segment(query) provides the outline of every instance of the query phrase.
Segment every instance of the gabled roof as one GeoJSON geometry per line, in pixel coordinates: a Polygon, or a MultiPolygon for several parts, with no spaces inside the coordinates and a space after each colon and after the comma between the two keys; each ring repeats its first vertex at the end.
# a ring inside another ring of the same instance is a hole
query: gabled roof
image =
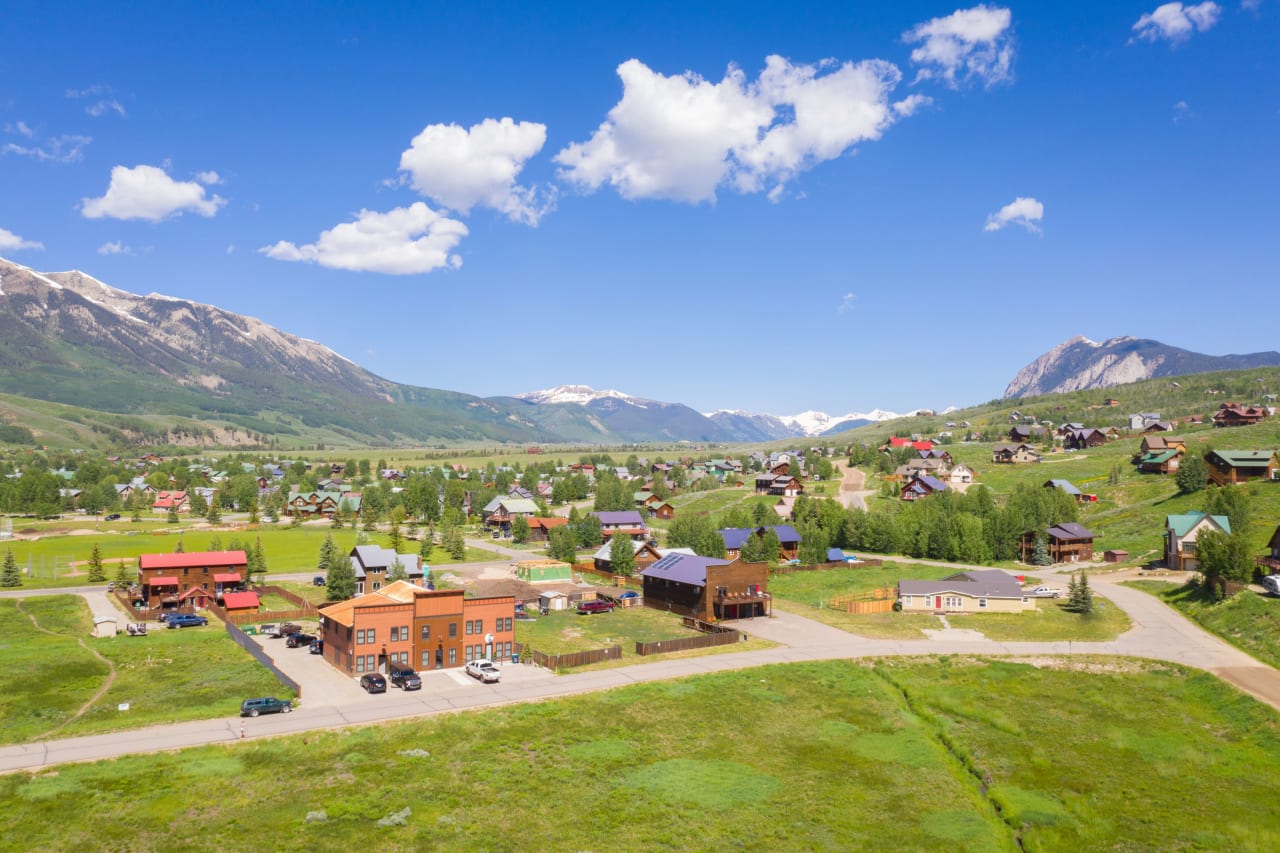
{"type": "Polygon", "coordinates": [[[589,513],[592,515],[598,517],[603,525],[612,525],[644,527],[644,522],[638,510],[626,510],[624,511],[603,511],[589,513]]]}
{"type": "Polygon", "coordinates": [[[732,561],[678,553],[670,553],[639,573],[644,578],[660,578],[694,586],[706,587],[707,568],[728,565],[732,561]]]}
{"type": "Polygon", "coordinates": [[[226,566],[247,566],[247,553],[242,550],[228,551],[176,553],[142,554],[139,559],[140,569],[200,568],[226,566]]]}
{"type": "Polygon", "coordinates": [[[1170,530],[1179,538],[1186,536],[1196,525],[1206,518],[1225,533],[1230,534],[1231,530],[1229,518],[1223,515],[1209,515],[1201,511],[1193,511],[1186,513],[1168,515],[1166,521],[1166,527],[1170,530]]]}
{"type": "Polygon", "coordinates": [[[839,548],[833,548],[828,548],[826,556],[828,562],[835,562],[844,561],[846,558],[844,552],[839,548]]]}
{"type": "Polygon", "coordinates": [[[601,546],[592,556],[593,560],[612,561],[612,549],[615,543],[627,543],[632,546],[633,554],[637,554],[642,550],[646,548],[652,548],[643,540],[632,540],[624,538],[614,537],[608,542],[601,546]]]}
{"type": "Polygon", "coordinates": [[[568,519],[563,517],[539,517],[535,516],[527,519],[528,525],[531,529],[538,528],[549,530],[554,527],[562,526],[568,524],[568,519]]]}
{"type": "Polygon", "coordinates": [[[258,593],[250,591],[243,592],[228,592],[223,595],[224,606],[228,609],[253,608],[258,608],[260,604],[258,593]]]}
{"type": "Polygon", "coordinates": [[[1081,496],[1080,490],[1067,480],[1063,479],[1050,479],[1043,485],[1047,488],[1053,488],[1058,489],[1072,496],[1081,496]]]}
{"type": "Polygon", "coordinates": [[[1266,468],[1276,454],[1275,450],[1223,451],[1214,450],[1210,452],[1209,457],[1217,457],[1232,468],[1266,468]]]}
{"type": "Polygon", "coordinates": [[[351,628],[354,623],[354,612],[357,607],[362,607],[405,603],[378,592],[371,592],[357,598],[348,599],[325,607],[317,612],[326,619],[351,628]]]}
{"type": "Polygon", "coordinates": [[[938,581],[901,579],[898,584],[899,595],[930,595],[950,593],[957,593],[970,596],[988,598],[1023,598],[1025,594],[1015,577],[1001,570],[975,570],[952,575],[938,581]]]}
{"type": "Polygon", "coordinates": [[[1140,461],[1140,464],[1161,464],[1179,455],[1181,451],[1178,449],[1173,449],[1160,452],[1151,452],[1144,454],[1140,461]]]}
{"type": "Polygon", "coordinates": [[[528,498],[504,497],[499,500],[499,504],[510,514],[514,513],[527,514],[531,515],[536,514],[538,508],[534,501],[528,498]]]}
{"type": "Polygon", "coordinates": [[[1050,539],[1065,540],[1094,539],[1094,534],[1086,528],[1077,523],[1071,522],[1065,522],[1048,529],[1046,533],[1050,539]]]}

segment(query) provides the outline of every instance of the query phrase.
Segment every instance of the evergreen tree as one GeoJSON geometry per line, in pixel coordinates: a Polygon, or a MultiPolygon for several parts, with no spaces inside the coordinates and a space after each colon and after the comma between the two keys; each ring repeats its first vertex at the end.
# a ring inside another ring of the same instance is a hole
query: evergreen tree
{"type": "Polygon", "coordinates": [[[740,551],[740,558],[742,562],[751,563],[767,562],[772,558],[766,553],[762,537],[753,534],[748,536],[740,551]]]}
{"type": "Polygon", "coordinates": [[[208,505],[205,499],[201,493],[193,489],[189,494],[189,508],[190,512],[193,517],[197,516],[202,517],[207,513],[208,505]]]}
{"type": "Polygon", "coordinates": [[[398,556],[394,561],[387,575],[387,580],[392,582],[400,580],[407,580],[408,576],[407,572],[400,558],[398,556]]]}
{"type": "Polygon", "coordinates": [[[11,549],[6,549],[6,554],[4,560],[2,573],[0,573],[0,587],[9,588],[15,588],[23,586],[22,576],[15,558],[11,549]]]}
{"type": "Polygon", "coordinates": [[[185,553],[185,548],[183,540],[180,537],[174,549],[174,553],[185,553]]]}
{"type": "Polygon", "coordinates": [[[166,515],[166,523],[173,524],[177,524],[180,519],[176,507],[171,504],[166,515]]]}
{"type": "Polygon", "coordinates": [[[131,585],[131,580],[128,568],[128,563],[124,560],[120,560],[117,564],[115,579],[115,585],[125,587],[131,585]]]}
{"type": "Polygon", "coordinates": [[[459,561],[465,559],[466,553],[466,545],[464,536],[460,528],[454,526],[447,531],[445,537],[445,546],[453,559],[459,561]]]}
{"type": "Polygon", "coordinates": [[[1031,563],[1036,566],[1050,566],[1052,563],[1044,536],[1038,534],[1036,538],[1031,563]]]}
{"type": "Polygon", "coordinates": [[[389,546],[392,551],[399,553],[403,544],[403,538],[399,524],[393,521],[390,528],[389,535],[389,546]]]}
{"type": "Polygon", "coordinates": [[[264,549],[260,537],[255,537],[255,543],[248,553],[249,561],[249,575],[253,578],[255,583],[260,584],[264,582],[264,577],[268,570],[264,549]]]}
{"type": "Polygon", "coordinates": [[[429,560],[434,546],[434,532],[430,530],[423,533],[419,549],[419,554],[425,566],[429,560]]]}
{"type": "Polygon", "coordinates": [[[207,522],[212,525],[220,524],[221,520],[219,506],[217,500],[209,502],[208,510],[205,517],[207,522]]]}
{"type": "Polygon", "coordinates": [[[1070,612],[1085,615],[1094,613],[1094,603],[1092,593],[1088,583],[1087,573],[1082,570],[1078,582],[1073,572],[1069,590],[1069,597],[1064,609],[1070,612]]]}
{"type": "Polygon", "coordinates": [[[341,552],[330,534],[322,545],[318,567],[327,577],[326,596],[329,601],[342,601],[350,598],[355,594],[356,579],[350,558],[341,552]]]}

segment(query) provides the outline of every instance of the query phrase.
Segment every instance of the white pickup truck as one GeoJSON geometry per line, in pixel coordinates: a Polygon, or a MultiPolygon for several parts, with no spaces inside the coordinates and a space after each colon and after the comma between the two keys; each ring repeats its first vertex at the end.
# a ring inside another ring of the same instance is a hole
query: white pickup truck
{"type": "Polygon", "coordinates": [[[1030,597],[1042,597],[1061,598],[1064,593],[1063,589],[1046,586],[1038,586],[1030,590],[1024,590],[1030,597]]]}

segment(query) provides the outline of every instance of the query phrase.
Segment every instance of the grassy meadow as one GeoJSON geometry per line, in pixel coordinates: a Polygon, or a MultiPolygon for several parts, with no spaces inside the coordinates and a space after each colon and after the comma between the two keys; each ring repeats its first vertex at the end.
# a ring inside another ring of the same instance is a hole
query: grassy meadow
{"type": "MultiPolygon", "coordinates": [[[[955,573],[956,569],[935,565],[886,561],[882,567],[859,568],[855,566],[774,575],[769,583],[777,607],[858,635],[879,639],[922,639],[922,630],[937,630],[943,627],[935,616],[919,613],[852,614],[830,609],[825,605],[834,597],[882,590],[891,599],[899,579],[940,579],[955,573]]],[[[1036,610],[1016,613],[949,614],[947,618],[952,627],[979,631],[992,640],[1054,641],[1058,640],[1097,641],[1114,639],[1132,626],[1124,612],[1099,596],[1095,596],[1096,612],[1086,617],[1063,610],[1064,599],[1041,599],[1036,610]]],[[[1055,578],[1051,585],[1065,585],[1065,581],[1055,578]]],[[[1026,576],[1029,583],[1036,580],[1031,576],[1026,576]]]]}
{"type": "Polygon", "coordinates": [[[201,748],[0,776],[0,850],[304,849],[339,850],[360,846],[423,850],[926,850],[951,851],[1216,849],[1265,852],[1280,847],[1280,810],[1271,783],[1280,773],[1280,715],[1203,673],[1126,661],[1035,667],[1017,662],[889,660],[871,667],[848,662],[783,665],[635,686],[578,697],[371,727],[201,748]]]}
{"type": "Polygon", "coordinates": [[[230,638],[215,617],[208,626],[167,631],[152,622],[147,637],[93,638],[88,608],[79,596],[43,596],[24,600],[0,599],[0,623],[6,626],[0,645],[6,666],[0,667],[0,742],[17,743],[130,729],[161,723],[235,715],[243,698],[267,695],[287,697],[293,695],[230,638]],[[119,703],[129,703],[129,711],[118,711],[119,703]]]}
{"type": "MultiPolygon", "coordinates": [[[[206,551],[215,537],[224,548],[232,538],[250,546],[260,537],[266,555],[269,581],[272,573],[288,573],[313,570],[325,537],[331,534],[342,552],[347,553],[360,541],[389,547],[389,536],[382,532],[367,532],[349,527],[334,529],[328,525],[254,525],[216,530],[159,524],[139,528],[126,520],[79,528],[66,523],[33,539],[20,539],[4,543],[3,548],[12,550],[20,567],[32,566],[32,577],[24,579],[24,588],[52,588],[85,584],[85,565],[95,543],[100,547],[108,580],[115,578],[117,560],[128,560],[131,576],[136,574],[136,560],[143,553],[175,552],[179,541],[186,552],[206,551]],[[93,530],[89,533],[72,534],[73,530],[93,530]]],[[[445,549],[436,546],[426,561],[431,566],[502,559],[492,551],[468,546],[463,560],[456,562],[445,549]]],[[[416,553],[420,542],[406,539],[401,548],[416,553]]]]}

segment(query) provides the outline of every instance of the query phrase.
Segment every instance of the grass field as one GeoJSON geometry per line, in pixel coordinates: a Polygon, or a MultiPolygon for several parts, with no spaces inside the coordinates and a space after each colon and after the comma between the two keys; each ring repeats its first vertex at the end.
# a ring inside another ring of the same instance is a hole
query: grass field
{"type": "Polygon", "coordinates": [[[77,596],[46,596],[23,600],[0,600],[0,623],[6,627],[0,644],[6,665],[0,668],[0,740],[9,744],[51,737],[66,737],[136,728],[157,723],[235,715],[242,699],[261,695],[292,696],[281,684],[229,638],[216,617],[206,627],[171,630],[160,629],[153,623],[147,637],[90,638],[92,626],[86,604],[77,596]],[[92,698],[111,679],[111,686],[97,699],[92,698]],[[120,703],[129,703],[129,711],[117,710],[120,703]],[[73,718],[92,699],[82,716],[73,718]]]}
{"type": "MultiPolygon", "coordinates": [[[[6,542],[0,551],[11,548],[20,567],[32,566],[32,576],[24,581],[24,588],[54,588],[86,584],[84,564],[96,543],[100,546],[108,579],[114,579],[117,559],[131,560],[130,573],[136,576],[136,558],[145,553],[173,552],[180,541],[186,552],[207,550],[215,537],[225,548],[233,538],[250,546],[260,537],[267,560],[269,581],[272,573],[287,573],[313,570],[317,561],[320,548],[326,536],[330,534],[344,554],[361,541],[389,547],[389,535],[380,532],[368,533],[347,527],[335,530],[325,525],[294,527],[287,525],[215,530],[181,528],[181,533],[169,526],[157,526],[138,531],[124,521],[103,524],[102,530],[86,535],[70,535],[63,526],[61,535],[45,535],[38,539],[6,542]],[[58,577],[52,577],[55,562],[60,568],[58,577]],[[72,575],[68,568],[73,560],[77,564],[72,575]]],[[[444,548],[434,547],[426,562],[431,566],[502,559],[495,552],[469,546],[462,561],[454,560],[444,548]]],[[[401,550],[418,553],[418,541],[405,540],[401,550]]]]}
{"type": "Polygon", "coordinates": [[[424,850],[903,850],[984,851],[1111,849],[1271,851],[1280,846],[1280,806],[1270,789],[1280,770],[1280,716],[1203,673],[1121,661],[1050,670],[1013,662],[892,661],[873,667],[844,662],[777,666],[636,686],[585,696],[389,725],[211,747],[0,777],[0,846],[7,850],[135,849],[348,849],[355,846],[424,850]],[[281,784],[281,769],[304,784],[281,784]]]}
{"type": "MultiPolygon", "coordinates": [[[[856,634],[878,639],[921,639],[923,630],[941,630],[942,624],[933,615],[905,613],[853,614],[832,610],[824,606],[835,596],[869,592],[878,589],[892,592],[898,579],[939,579],[954,573],[954,569],[926,564],[887,562],[880,568],[837,567],[828,570],[808,571],[772,576],[769,588],[778,607],[856,634]]],[[[1131,626],[1123,611],[1096,596],[1097,611],[1087,617],[1065,611],[1060,600],[1047,599],[1039,601],[1037,610],[1013,614],[995,613],[948,615],[951,627],[976,630],[993,640],[1051,641],[1056,640],[1096,641],[1113,639],[1131,626]]]]}
{"type": "Polygon", "coordinates": [[[1197,588],[1154,581],[1132,581],[1125,584],[1157,596],[1208,631],[1217,635],[1266,664],[1280,668],[1280,600],[1261,596],[1249,590],[1243,590],[1230,598],[1220,602],[1207,599],[1197,588]]]}
{"type": "MultiPolygon", "coordinates": [[[[684,627],[679,616],[645,607],[616,608],[608,613],[579,616],[574,610],[554,612],[531,621],[516,621],[515,626],[516,641],[551,655],[603,648],[617,644],[622,648],[622,660],[583,668],[625,665],[654,660],[657,656],[636,656],[634,643],[702,636],[698,631],[684,627]]],[[[676,653],[683,656],[749,651],[773,646],[769,641],[753,639],[746,642],[676,653]]]]}

